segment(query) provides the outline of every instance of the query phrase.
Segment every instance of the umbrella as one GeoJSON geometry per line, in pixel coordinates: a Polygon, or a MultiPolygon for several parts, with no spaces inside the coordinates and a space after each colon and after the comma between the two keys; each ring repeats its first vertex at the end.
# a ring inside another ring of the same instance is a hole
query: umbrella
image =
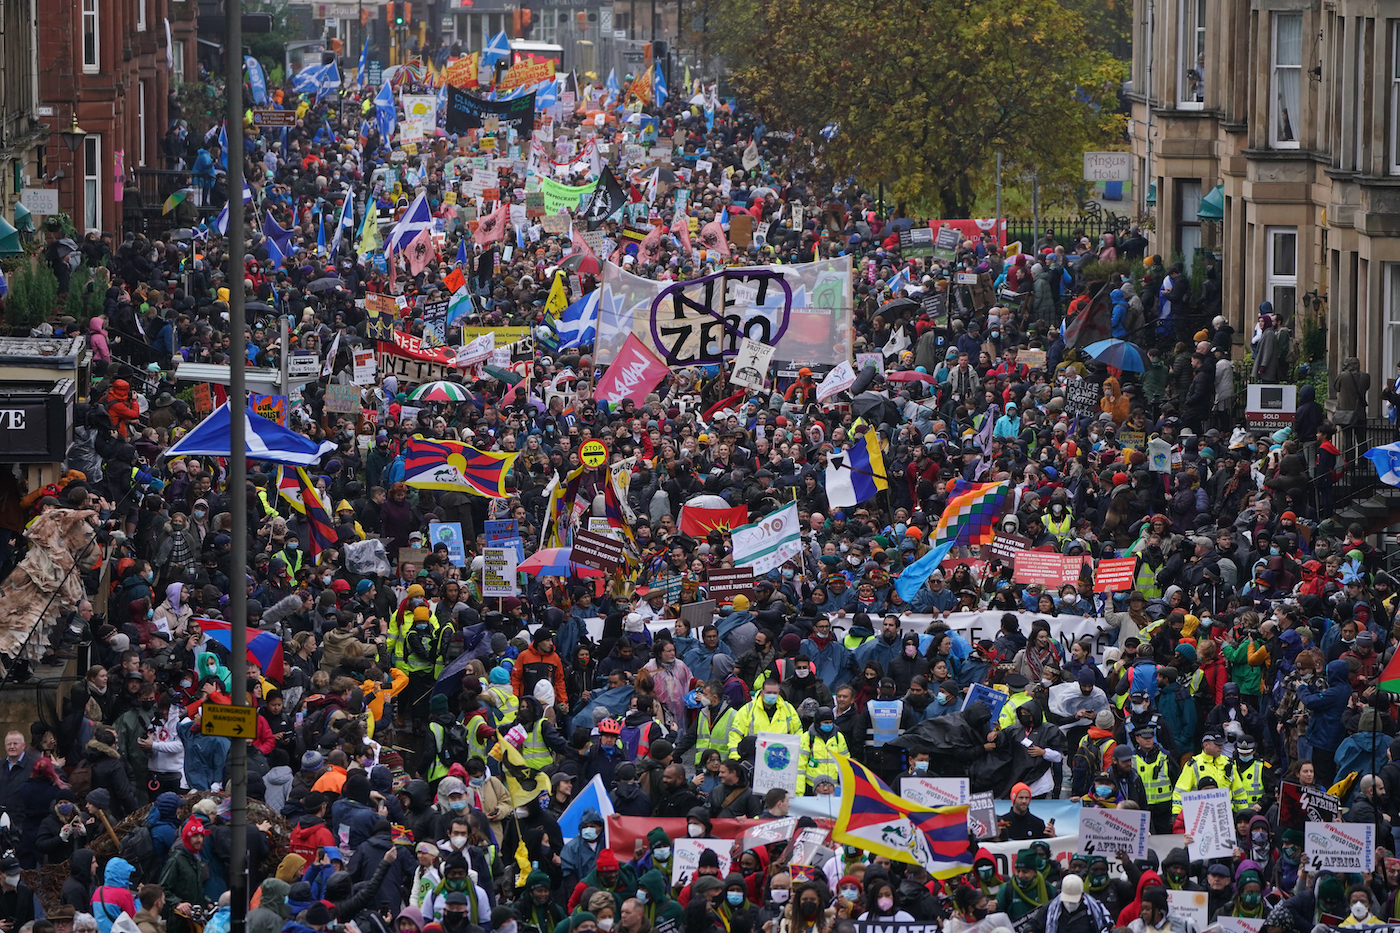
{"type": "Polygon", "coordinates": [[[658,183],[674,185],[677,180],[675,173],[669,168],[658,166],[640,171],[634,178],[639,183],[650,183],[654,175],[658,183]]]}
{"type": "Polygon", "coordinates": [[[854,397],[852,401],[852,411],[858,417],[862,417],[868,422],[877,426],[883,423],[894,425],[898,424],[901,419],[900,407],[889,399],[875,392],[864,392],[854,397]]]}
{"type": "Polygon", "coordinates": [[[519,373],[513,370],[505,369],[488,365],[483,368],[487,375],[494,379],[505,383],[511,387],[523,381],[524,377],[519,373]]]}
{"type": "Polygon", "coordinates": [[[1372,448],[1363,455],[1372,461],[1380,480],[1389,485],[1400,487],[1400,442],[1372,448]]]}
{"type": "Polygon", "coordinates": [[[572,273],[594,275],[601,275],[601,270],[598,260],[594,257],[582,252],[577,252],[565,258],[560,264],[560,268],[572,273]]]}
{"type": "Polygon", "coordinates": [[[418,402],[425,401],[452,402],[460,402],[469,401],[471,397],[465,387],[457,383],[446,381],[434,381],[420,386],[409,395],[409,400],[418,402]]]}
{"type": "Polygon", "coordinates": [[[254,301],[244,303],[245,311],[254,312],[275,313],[275,309],[263,302],[254,301]]]}
{"type": "Polygon", "coordinates": [[[751,198],[751,202],[760,202],[769,196],[777,197],[777,192],[771,187],[765,186],[761,186],[750,191],[751,198]]]}
{"type": "Polygon", "coordinates": [[[722,497],[718,495],[708,494],[701,494],[692,497],[685,501],[684,505],[688,505],[701,509],[710,509],[715,508],[726,509],[730,507],[730,503],[722,497]]]}
{"type": "Polygon", "coordinates": [[[518,565],[518,571],[537,576],[550,575],[564,577],[600,577],[604,575],[601,571],[577,565],[572,562],[570,547],[540,549],[518,565]]]}
{"type": "Polygon", "coordinates": [[[918,311],[921,307],[919,303],[907,297],[900,297],[892,300],[879,307],[876,313],[885,317],[886,322],[895,320],[889,315],[912,314],[918,311]]]}
{"type": "Polygon", "coordinates": [[[885,229],[892,231],[901,231],[911,229],[914,224],[913,218],[897,218],[890,221],[885,229]]]}
{"type": "Polygon", "coordinates": [[[310,281],[305,287],[307,291],[315,293],[328,290],[343,285],[343,281],[337,277],[329,276],[310,281]]]}
{"type": "Polygon", "coordinates": [[[886,376],[887,381],[894,382],[911,382],[918,381],[932,384],[936,381],[935,377],[929,374],[911,370],[901,370],[887,373],[886,376]]]}
{"type": "MultiPolygon", "coordinates": [[[[334,441],[325,441],[320,444],[246,408],[245,413],[245,448],[247,457],[292,465],[307,466],[317,463],[324,454],[337,448],[334,441]]],[[[227,401],[165,452],[165,456],[172,459],[184,456],[229,456],[231,452],[231,421],[229,407],[227,401]]]]}
{"type": "Polygon", "coordinates": [[[1138,346],[1132,343],[1118,339],[1099,340],[1083,348],[1093,359],[1120,370],[1139,372],[1146,371],[1142,352],[1138,346]]]}

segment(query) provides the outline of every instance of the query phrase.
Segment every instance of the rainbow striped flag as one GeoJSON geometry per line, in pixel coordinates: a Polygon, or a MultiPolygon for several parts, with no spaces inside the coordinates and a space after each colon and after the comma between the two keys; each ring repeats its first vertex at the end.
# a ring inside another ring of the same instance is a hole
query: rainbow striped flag
{"type": "Polygon", "coordinates": [[[489,453],[460,442],[431,440],[416,434],[405,447],[405,484],[417,488],[463,491],[486,497],[504,498],[510,495],[504,483],[518,453],[489,453]]]}
{"type": "Polygon", "coordinates": [[[966,805],[936,808],[926,807],[896,795],[867,767],[845,756],[836,755],[841,791],[841,811],[832,828],[832,840],[901,861],[921,865],[934,877],[945,878],[965,873],[972,867],[968,854],[968,809],[966,805]]]}
{"type": "Polygon", "coordinates": [[[956,545],[972,546],[989,543],[993,540],[997,521],[1004,511],[1011,488],[1010,480],[993,483],[969,483],[959,478],[950,489],[948,500],[929,543],[933,548],[950,540],[956,545]]]}

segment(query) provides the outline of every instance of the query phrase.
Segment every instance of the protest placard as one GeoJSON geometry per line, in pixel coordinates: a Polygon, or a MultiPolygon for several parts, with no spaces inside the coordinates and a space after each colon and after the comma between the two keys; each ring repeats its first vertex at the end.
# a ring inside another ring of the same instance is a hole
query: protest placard
{"type": "Polygon", "coordinates": [[[999,533],[996,534],[990,547],[992,556],[1002,559],[1005,563],[1013,563],[1017,555],[1021,552],[1029,549],[1033,541],[1028,537],[1016,534],[999,533]]]}
{"type": "Polygon", "coordinates": [[[1134,575],[1137,561],[1136,557],[1102,559],[1095,575],[1093,592],[1122,592],[1133,588],[1134,575]]]}
{"type": "Polygon", "coordinates": [[[1133,859],[1146,858],[1150,833],[1150,812],[1146,810],[1117,810],[1083,807],[1080,814],[1079,833],[1082,851],[1089,855],[1100,854],[1116,860],[1116,853],[1126,850],[1133,859]]]}
{"type": "Polygon", "coordinates": [[[515,551],[518,563],[525,558],[522,540],[517,521],[513,520],[488,520],[484,524],[485,545],[491,547],[498,547],[511,549],[515,551]]]}
{"type": "Polygon", "coordinates": [[[760,823],[745,831],[742,840],[742,848],[746,850],[762,845],[764,846],[776,843],[785,843],[791,838],[797,823],[797,817],[787,817],[782,819],[768,820],[760,823]]]}
{"type": "Polygon", "coordinates": [[[970,686],[960,710],[965,711],[972,702],[983,702],[991,709],[991,719],[994,723],[998,718],[1003,707],[1009,699],[1009,695],[984,684],[975,683],[970,686]]]}
{"type": "Polygon", "coordinates": [[[249,402],[255,412],[260,416],[269,420],[285,426],[287,417],[288,399],[286,395],[262,395],[255,393],[249,393],[249,402]]]}
{"type": "Polygon", "coordinates": [[[516,570],[517,564],[515,550],[504,548],[483,548],[484,561],[482,575],[482,597],[505,597],[517,595],[519,591],[516,580],[516,570]]]}
{"type": "Polygon", "coordinates": [[[1046,364],[1046,351],[1043,349],[1021,349],[1018,354],[1018,362],[1032,369],[1038,368],[1043,369],[1046,364]]]}
{"type": "Polygon", "coordinates": [[[1101,390],[1097,385],[1080,380],[1068,384],[1065,388],[1066,401],[1065,410],[1071,414],[1078,414],[1088,417],[1096,417],[1099,411],[1099,403],[1101,396],[1101,390]]]}
{"type": "Polygon", "coordinates": [[[753,793],[760,795],[775,787],[785,788],[793,797],[798,794],[798,777],[801,770],[800,737],[795,735],[772,733],[759,733],[757,737],[756,763],[753,782],[753,793]]]}
{"type": "Polygon", "coordinates": [[[454,566],[461,567],[467,566],[462,527],[461,522],[433,522],[428,524],[429,539],[435,549],[438,544],[443,544],[447,546],[449,560],[454,566]]]}
{"type": "MultiPolygon", "coordinates": [[[[1023,550],[1016,555],[1013,578],[1016,583],[1031,584],[1038,583],[1050,588],[1057,588],[1061,582],[1069,578],[1066,573],[1066,564],[1061,555],[1053,552],[1023,550]]],[[[1074,578],[1078,578],[1076,565],[1074,578]]]]}
{"type": "Polygon", "coordinates": [[[1193,838],[1189,848],[1192,859],[1233,858],[1235,839],[1230,790],[1216,788],[1198,791],[1186,791],[1181,794],[1185,832],[1193,838]]]}
{"type": "Polygon", "coordinates": [[[735,595],[744,595],[750,599],[754,598],[754,575],[751,566],[732,568],[711,568],[707,574],[707,587],[710,597],[719,602],[732,602],[735,595]]]}
{"type": "Polygon", "coordinates": [[[1167,894],[1170,915],[1193,922],[1197,931],[1205,930],[1209,922],[1209,911],[1208,896],[1205,891],[1175,890],[1168,889],[1167,894]]]}
{"type": "Polygon", "coordinates": [[[1216,921],[1220,926],[1222,933],[1262,933],[1266,918],[1241,918],[1222,916],[1218,916],[1216,921]]]}
{"type": "Polygon", "coordinates": [[[898,786],[899,794],[907,800],[929,807],[941,807],[965,805],[969,803],[969,780],[965,778],[945,778],[914,776],[905,776],[900,777],[898,786]]]}
{"type": "Polygon", "coordinates": [[[623,545],[615,539],[584,530],[578,530],[573,537],[571,555],[575,564],[609,573],[622,564],[624,557],[623,545]]]}
{"type": "Polygon", "coordinates": [[[1375,866],[1375,824],[1369,823],[1309,822],[1305,829],[1305,858],[1309,872],[1331,871],[1353,873],[1372,872],[1375,866]]]}
{"type": "Polygon", "coordinates": [[[970,795],[968,803],[968,830],[980,840],[994,837],[999,834],[995,804],[995,795],[991,792],[982,792],[970,795]]]}
{"type": "Polygon", "coordinates": [[[689,838],[676,838],[673,842],[671,881],[674,888],[687,885],[697,869],[701,853],[708,850],[715,852],[719,862],[719,874],[721,878],[728,875],[730,863],[730,852],[733,845],[733,839],[689,838]]]}
{"type": "Polygon", "coordinates": [[[355,385],[342,385],[333,383],[326,386],[324,401],[325,411],[343,413],[354,413],[360,411],[359,396],[360,389],[355,385]]]}
{"type": "Polygon", "coordinates": [[[376,356],[373,350],[354,350],[353,355],[353,383],[358,386],[373,384],[377,368],[376,356]]]}
{"type": "Polygon", "coordinates": [[[1307,821],[1328,822],[1338,819],[1340,811],[1340,803],[1338,798],[1323,791],[1304,787],[1292,782],[1283,782],[1279,789],[1279,823],[1281,827],[1301,830],[1307,821]]]}
{"type": "Polygon", "coordinates": [[[756,389],[762,388],[766,381],[770,364],[777,351],[777,347],[744,337],[740,340],[737,354],[734,359],[729,379],[730,383],[756,389]]]}

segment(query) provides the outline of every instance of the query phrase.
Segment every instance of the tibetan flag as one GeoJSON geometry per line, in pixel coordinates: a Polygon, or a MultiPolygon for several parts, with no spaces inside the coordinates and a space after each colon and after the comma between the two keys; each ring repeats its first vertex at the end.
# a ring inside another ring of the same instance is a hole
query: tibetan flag
{"type": "Polygon", "coordinates": [[[826,471],[826,490],[830,507],[850,507],[875,497],[880,491],[887,490],[889,485],[877,433],[868,427],[855,441],[852,447],[830,457],[826,471]]]}
{"type": "Polygon", "coordinates": [[[680,519],[680,531],[697,539],[704,539],[711,530],[728,530],[747,524],[749,520],[746,506],[740,505],[723,508],[702,508],[688,505],[684,505],[681,510],[680,519]]]}
{"type": "Polygon", "coordinates": [[[950,488],[947,502],[929,543],[932,548],[951,540],[956,545],[972,546],[991,543],[995,535],[995,525],[1005,508],[1010,488],[1010,481],[991,483],[971,483],[958,479],[950,488]]]}
{"type": "MultiPolygon", "coordinates": [[[[281,683],[285,675],[284,656],[281,638],[272,632],[249,629],[246,656],[249,663],[257,666],[268,679],[281,683]]],[[[199,627],[202,636],[200,647],[202,651],[209,640],[215,642],[228,651],[232,650],[232,625],[230,621],[201,618],[195,618],[190,621],[199,627]]]]}
{"type": "MultiPolygon", "coordinates": [[[[279,496],[284,500],[298,513],[305,514],[305,509],[302,498],[302,490],[300,480],[294,469],[285,466],[279,465],[277,477],[277,488],[279,496]]],[[[316,490],[321,507],[329,514],[331,510],[328,500],[316,490]]]]}
{"type": "Polygon", "coordinates": [[[967,806],[931,808],[920,805],[896,795],[867,767],[845,756],[837,755],[841,792],[841,811],[832,828],[832,840],[899,861],[921,865],[933,877],[946,878],[965,873],[972,867],[968,854],[967,806]]]}
{"type": "Polygon", "coordinates": [[[469,492],[483,497],[504,498],[510,496],[505,480],[512,467],[517,453],[488,453],[459,442],[431,440],[415,434],[405,449],[405,484],[411,487],[469,492]]]}
{"type": "Polygon", "coordinates": [[[191,189],[187,188],[182,188],[172,193],[165,201],[162,208],[162,214],[168,214],[186,200],[191,193],[191,189]]]}
{"type": "Polygon", "coordinates": [[[308,555],[314,560],[322,550],[333,548],[337,542],[337,534],[328,509],[311,482],[304,468],[298,466],[297,471],[303,507],[307,522],[308,533],[307,549],[308,555]]]}

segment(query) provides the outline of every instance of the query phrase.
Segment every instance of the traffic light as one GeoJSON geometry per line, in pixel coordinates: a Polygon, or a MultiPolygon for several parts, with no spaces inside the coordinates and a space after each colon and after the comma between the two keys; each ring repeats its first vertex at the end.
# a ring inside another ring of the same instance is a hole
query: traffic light
{"type": "Polygon", "coordinates": [[[400,21],[405,24],[411,22],[412,6],[412,2],[403,2],[403,15],[400,21]]]}
{"type": "Polygon", "coordinates": [[[532,28],[533,12],[527,8],[514,11],[512,15],[514,37],[522,39],[527,38],[532,28]]]}
{"type": "Polygon", "coordinates": [[[397,4],[394,0],[390,0],[386,4],[385,9],[387,22],[393,25],[401,24],[402,20],[397,18],[396,13],[397,4]]]}

